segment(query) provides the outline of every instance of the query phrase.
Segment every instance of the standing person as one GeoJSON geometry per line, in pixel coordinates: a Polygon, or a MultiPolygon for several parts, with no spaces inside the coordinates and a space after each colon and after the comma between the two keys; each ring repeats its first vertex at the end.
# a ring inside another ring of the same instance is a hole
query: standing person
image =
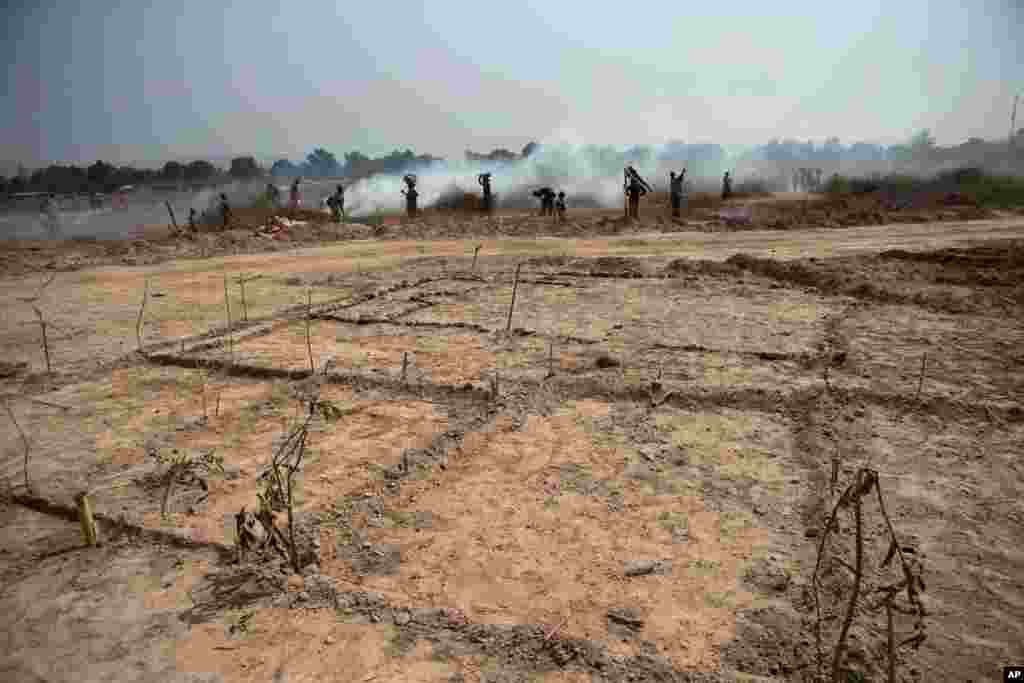
{"type": "Polygon", "coordinates": [[[266,190],[266,197],[272,209],[277,209],[279,204],[280,196],[280,192],[276,185],[268,182],[266,190]]]}
{"type": "Polygon", "coordinates": [[[408,218],[415,218],[418,209],[417,204],[418,192],[416,189],[417,177],[411,173],[403,177],[403,181],[406,185],[408,189],[402,190],[402,194],[406,197],[406,210],[408,218]]]}
{"type": "Polygon", "coordinates": [[[723,176],[722,183],[722,190],[721,197],[723,201],[732,197],[732,180],[730,174],[730,172],[726,171],[723,176]]]}
{"type": "Polygon", "coordinates": [[[481,186],[483,191],[482,208],[485,213],[490,213],[492,210],[492,197],[491,180],[492,174],[489,172],[478,174],[478,182],[481,186]]]}
{"type": "Polygon", "coordinates": [[[300,203],[300,193],[299,189],[301,178],[297,177],[293,182],[290,191],[290,208],[293,210],[298,210],[300,203]]]}
{"type": "Polygon", "coordinates": [[[670,198],[673,217],[679,217],[682,202],[683,192],[683,187],[686,170],[685,167],[678,175],[674,172],[670,172],[670,198]]]}
{"type": "Polygon", "coordinates": [[[328,205],[331,210],[333,220],[337,223],[341,223],[344,212],[344,187],[340,184],[339,184],[336,191],[328,200],[328,205]]]}
{"type": "Polygon", "coordinates": [[[821,185],[822,169],[818,168],[814,170],[814,191],[817,192],[821,190],[821,185]]]}
{"type": "Polygon", "coordinates": [[[551,188],[545,186],[533,192],[533,196],[539,198],[541,202],[541,208],[540,215],[545,216],[552,215],[554,211],[554,201],[556,194],[551,188]]]}
{"type": "Polygon", "coordinates": [[[566,206],[565,195],[565,191],[559,191],[555,205],[556,215],[559,222],[565,222],[566,206]]]}
{"type": "Polygon", "coordinates": [[[647,194],[647,189],[638,177],[631,174],[625,192],[628,198],[628,214],[630,219],[639,219],[639,203],[640,197],[647,194]]]}
{"type": "Polygon", "coordinates": [[[227,229],[231,221],[232,213],[226,194],[222,193],[220,195],[220,210],[222,218],[223,228],[227,229]]]}

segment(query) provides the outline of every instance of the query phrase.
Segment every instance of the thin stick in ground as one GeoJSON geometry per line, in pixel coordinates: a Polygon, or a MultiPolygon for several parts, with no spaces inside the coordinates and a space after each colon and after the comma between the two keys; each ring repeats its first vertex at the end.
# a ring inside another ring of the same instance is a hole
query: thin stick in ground
{"type": "Polygon", "coordinates": [[[307,290],[307,314],[305,318],[305,334],[310,370],[311,374],[315,374],[316,371],[312,353],[310,328],[311,322],[311,306],[312,290],[311,288],[307,290]]]}
{"type": "Polygon", "coordinates": [[[245,283],[261,278],[259,274],[251,277],[245,277],[240,275],[237,279],[240,289],[242,309],[243,316],[242,317],[243,322],[248,322],[247,307],[247,301],[245,293],[245,283]]]}
{"type": "Polygon", "coordinates": [[[225,272],[224,277],[224,293],[227,322],[227,342],[230,362],[233,366],[234,363],[234,358],[232,332],[232,323],[228,284],[228,276],[225,272]]]}
{"type": "Polygon", "coordinates": [[[861,586],[863,563],[863,533],[861,496],[856,491],[854,497],[855,535],[855,565],[854,582],[847,609],[834,652],[832,670],[832,677],[833,683],[840,683],[840,670],[845,650],[846,639],[854,617],[861,586]]]}
{"type": "Polygon", "coordinates": [[[28,466],[30,451],[30,444],[28,439],[17,420],[8,402],[4,399],[3,404],[4,408],[15,427],[22,441],[24,450],[24,484],[27,491],[31,492],[28,466]]]}
{"type": "Polygon", "coordinates": [[[510,332],[512,319],[516,298],[518,286],[521,264],[517,264],[511,301],[507,319],[506,332],[510,332]]]}
{"type": "Polygon", "coordinates": [[[149,281],[147,277],[144,282],[144,286],[143,297],[140,306],[136,327],[137,349],[140,354],[143,354],[142,331],[145,308],[148,300],[149,281]]]}
{"type": "Polygon", "coordinates": [[[915,397],[915,402],[919,401],[922,390],[925,377],[927,357],[927,351],[922,355],[919,382],[915,397]]]}
{"type": "Polygon", "coordinates": [[[40,309],[33,304],[32,307],[37,316],[41,331],[41,341],[44,353],[47,374],[52,374],[52,371],[47,331],[47,323],[40,309]]]}
{"type": "Polygon", "coordinates": [[[476,269],[478,253],[482,247],[482,244],[476,246],[474,250],[474,254],[471,268],[471,272],[475,272],[476,269]]]}

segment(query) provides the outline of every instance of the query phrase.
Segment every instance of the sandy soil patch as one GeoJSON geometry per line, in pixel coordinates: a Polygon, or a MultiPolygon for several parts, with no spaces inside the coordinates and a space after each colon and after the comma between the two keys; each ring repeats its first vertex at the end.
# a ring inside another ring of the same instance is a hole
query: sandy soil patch
{"type": "Polygon", "coordinates": [[[437,481],[408,484],[388,510],[399,521],[414,512],[431,512],[433,523],[427,530],[400,523],[389,529],[369,529],[372,542],[400,546],[402,559],[397,575],[355,577],[344,560],[328,562],[326,572],[417,604],[460,607],[472,619],[487,623],[560,623],[565,634],[610,642],[616,651],[636,654],[639,642],[609,632],[608,609],[637,608],[645,623],[642,638],[652,640],[681,667],[716,667],[716,646],[734,636],[735,610],[753,604],[753,596],[737,586],[744,562],[751,559],[764,535],[746,519],[705,510],[699,495],[657,495],[622,475],[629,459],[621,444],[596,434],[593,421],[608,413],[605,403],[572,403],[552,418],[530,416],[520,430],[500,419],[494,429],[466,436],[461,451],[437,481]],[[583,494],[567,478],[566,466],[612,488],[619,501],[614,512],[605,497],[583,494]],[[658,560],[672,566],[666,573],[625,578],[624,563],[635,560],[658,560]],[[673,527],[685,525],[688,543],[673,543],[673,527]]]}

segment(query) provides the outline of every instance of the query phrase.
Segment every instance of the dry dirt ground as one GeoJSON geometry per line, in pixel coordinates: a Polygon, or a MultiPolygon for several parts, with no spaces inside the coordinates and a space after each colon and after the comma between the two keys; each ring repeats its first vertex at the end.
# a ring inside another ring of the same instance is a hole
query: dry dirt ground
{"type": "Polygon", "coordinates": [[[832,669],[835,644],[845,629],[838,669],[844,681],[884,680],[888,664],[885,586],[898,583],[903,566],[923,580],[921,627],[905,587],[892,593],[898,680],[989,680],[1024,657],[1024,506],[1018,493],[1024,480],[1024,220],[1004,219],[842,229],[656,233],[657,226],[615,237],[354,241],[301,250],[60,272],[51,283],[44,272],[0,279],[4,349],[3,475],[7,488],[0,512],[3,632],[0,679],[22,681],[696,681],[815,680],[832,669]],[[321,390],[340,416],[315,420],[295,494],[302,571],[297,575],[273,552],[236,562],[234,513],[256,508],[259,477],[298,412],[303,377],[332,358],[334,366],[321,390]],[[212,453],[223,457],[226,471],[178,484],[161,516],[161,467],[155,455],[212,453]],[[104,544],[84,549],[70,501],[82,489],[92,490],[104,544]],[[878,488],[855,502],[847,490],[865,467],[878,476],[878,488]],[[53,373],[45,372],[38,319],[27,297],[43,314],[53,373]],[[889,519],[900,559],[886,564],[889,519]],[[23,485],[26,445],[32,496],[23,485]],[[900,644],[923,628],[923,642],[900,644]]]}

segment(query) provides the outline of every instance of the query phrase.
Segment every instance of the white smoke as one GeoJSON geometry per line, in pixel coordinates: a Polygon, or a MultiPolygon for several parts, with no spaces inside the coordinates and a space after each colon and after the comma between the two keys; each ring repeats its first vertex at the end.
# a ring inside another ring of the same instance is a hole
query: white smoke
{"type": "MultiPolygon", "coordinates": [[[[482,194],[477,180],[479,173],[492,172],[492,187],[498,207],[519,208],[538,206],[538,202],[530,194],[544,185],[565,192],[569,206],[590,205],[616,208],[622,204],[622,175],[624,163],[630,163],[656,188],[667,189],[667,168],[682,167],[679,162],[669,165],[658,162],[663,147],[642,147],[639,154],[628,155],[625,148],[587,144],[578,132],[570,128],[564,128],[541,140],[539,149],[528,158],[508,163],[469,161],[461,160],[435,163],[425,167],[408,169],[418,176],[419,207],[430,207],[455,190],[482,194]]],[[[377,212],[394,212],[404,209],[402,174],[377,175],[357,181],[346,189],[346,208],[351,216],[363,217],[377,212]]]]}

